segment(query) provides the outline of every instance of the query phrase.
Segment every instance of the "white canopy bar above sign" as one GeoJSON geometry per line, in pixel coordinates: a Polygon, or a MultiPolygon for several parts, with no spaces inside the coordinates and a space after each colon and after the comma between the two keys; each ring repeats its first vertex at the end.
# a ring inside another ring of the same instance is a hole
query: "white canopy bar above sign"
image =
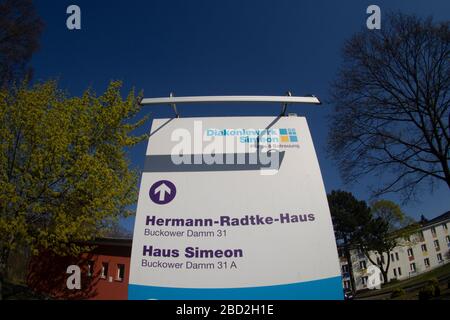
{"type": "Polygon", "coordinates": [[[285,117],[288,104],[313,104],[320,105],[321,103],[319,99],[313,95],[309,96],[292,96],[289,91],[286,96],[196,96],[174,97],[171,92],[170,97],[146,98],[141,100],[140,104],[144,106],[151,105],[168,104],[172,106],[178,119],[179,114],[175,104],[202,103],[281,103],[282,105],[281,115],[285,117]]]}
{"type": "Polygon", "coordinates": [[[286,103],[290,104],[292,103],[315,104],[321,104],[318,98],[314,96],[244,96],[187,96],[185,97],[170,97],[148,98],[143,98],[140,105],[170,104],[193,103],[227,103],[225,102],[234,103],[245,102],[266,103],[286,103]]]}

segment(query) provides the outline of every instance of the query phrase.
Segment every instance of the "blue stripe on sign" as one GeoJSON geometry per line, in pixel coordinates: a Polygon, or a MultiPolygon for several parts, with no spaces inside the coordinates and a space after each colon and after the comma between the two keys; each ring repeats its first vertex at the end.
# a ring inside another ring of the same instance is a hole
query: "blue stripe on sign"
{"type": "Polygon", "coordinates": [[[343,289],[341,276],[335,277],[312,281],[281,285],[255,287],[235,288],[183,288],[161,287],[129,284],[128,288],[128,296],[130,300],[146,300],[150,299],[165,300],[343,300],[343,289]]]}

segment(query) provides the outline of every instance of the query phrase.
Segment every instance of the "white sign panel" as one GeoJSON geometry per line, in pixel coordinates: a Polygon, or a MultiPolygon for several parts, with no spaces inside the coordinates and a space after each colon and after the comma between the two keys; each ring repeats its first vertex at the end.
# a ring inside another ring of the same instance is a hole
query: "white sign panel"
{"type": "Polygon", "coordinates": [[[129,287],[129,299],[342,299],[343,293],[335,239],[324,187],[315,151],[306,120],[300,117],[220,117],[206,118],[159,119],[153,121],[139,195],[133,241],[129,287]]]}

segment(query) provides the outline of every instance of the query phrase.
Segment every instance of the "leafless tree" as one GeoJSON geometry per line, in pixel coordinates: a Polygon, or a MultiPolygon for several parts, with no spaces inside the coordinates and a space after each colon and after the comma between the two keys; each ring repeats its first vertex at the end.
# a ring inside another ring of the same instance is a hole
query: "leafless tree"
{"type": "Polygon", "coordinates": [[[406,201],[411,199],[426,181],[432,185],[438,181],[444,181],[450,189],[449,153],[450,55],[450,43],[449,20],[442,23],[433,22],[432,18],[423,19],[398,13],[390,15],[385,19],[381,30],[363,30],[345,43],[343,50],[343,63],[332,86],[331,102],[336,106],[330,118],[330,130],[328,144],[331,157],[337,162],[345,182],[351,183],[366,175],[381,176],[382,184],[373,190],[375,196],[391,192],[400,192],[406,201]]]}
{"type": "Polygon", "coordinates": [[[9,86],[15,81],[20,81],[31,78],[32,70],[28,65],[33,53],[39,48],[39,37],[43,29],[43,22],[34,8],[32,0],[0,0],[0,87],[9,86]]]}

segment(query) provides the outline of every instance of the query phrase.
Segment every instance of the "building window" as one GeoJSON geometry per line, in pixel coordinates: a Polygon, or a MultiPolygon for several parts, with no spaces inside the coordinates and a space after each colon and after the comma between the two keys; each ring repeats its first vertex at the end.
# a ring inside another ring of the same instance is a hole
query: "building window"
{"type": "Polygon", "coordinates": [[[395,268],[393,269],[394,277],[397,277],[397,270],[395,268]]]}
{"type": "Polygon", "coordinates": [[[380,265],[384,264],[385,262],[384,256],[382,255],[379,257],[377,257],[377,264],[380,265]]]}
{"type": "Polygon", "coordinates": [[[391,252],[391,261],[395,261],[394,256],[393,252],[392,254],[391,252]]]}
{"type": "Polygon", "coordinates": [[[397,262],[399,259],[399,255],[397,251],[395,254],[395,255],[397,262]]]}
{"type": "Polygon", "coordinates": [[[439,263],[443,262],[442,256],[440,252],[438,255],[437,253],[437,259],[439,263]]]}
{"type": "Polygon", "coordinates": [[[344,288],[346,289],[350,289],[350,281],[349,280],[345,280],[344,283],[344,288]]]}
{"type": "Polygon", "coordinates": [[[117,264],[117,276],[116,280],[121,281],[124,279],[125,269],[125,265],[123,264],[117,264]]]}
{"type": "Polygon", "coordinates": [[[366,263],[367,262],[363,260],[359,262],[360,266],[360,269],[366,269],[367,268],[366,263]]]}
{"type": "Polygon", "coordinates": [[[344,273],[348,273],[349,271],[349,267],[347,263],[346,265],[342,265],[342,272],[344,273]]]}
{"type": "Polygon", "coordinates": [[[434,240],[434,246],[437,252],[438,251],[440,250],[439,241],[438,240],[434,240]]]}
{"type": "Polygon", "coordinates": [[[399,268],[398,266],[398,275],[401,276],[402,275],[401,270],[400,266],[399,268]]]}
{"type": "Polygon", "coordinates": [[[435,227],[432,227],[431,230],[432,236],[435,237],[436,237],[436,231],[435,227]]]}
{"type": "Polygon", "coordinates": [[[416,267],[415,263],[411,263],[410,266],[410,271],[412,272],[416,272],[416,267]]]}
{"type": "Polygon", "coordinates": [[[366,286],[368,282],[368,277],[366,276],[362,277],[361,276],[362,283],[365,287],[366,286]]]}
{"type": "Polygon", "coordinates": [[[101,278],[106,279],[108,275],[108,268],[109,264],[106,262],[102,262],[101,276],[101,278]]]}
{"type": "Polygon", "coordinates": [[[443,223],[442,225],[444,230],[448,230],[448,227],[446,223],[443,223]]]}
{"type": "Polygon", "coordinates": [[[450,236],[446,236],[446,240],[449,245],[450,243],[450,236]]]}
{"type": "Polygon", "coordinates": [[[424,241],[424,235],[423,231],[420,231],[419,234],[420,241],[424,241]]]}
{"type": "Polygon", "coordinates": [[[89,262],[88,260],[87,269],[87,273],[88,277],[92,277],[92,276],[94,272],[94,261],[90,260],[89,262]]]}
{"type": "Polygon", "coordinates": [[[427,249],[426,244],[422,244],[421,247],[422,252],[427,252],[427,249]]]}
{"type": "Polygon", "coordinates": [[[426,266],[427,268],[430,267],[430,263],[428,258],[424,259],[425,268],[426,266]]]}
{"type": "Polygon", "coordinates": [[[407,251],[408,257],[411,259],[409,260],[414,259],[414,255],[412,247],[411,249],[410,247],[407,251]]]}

